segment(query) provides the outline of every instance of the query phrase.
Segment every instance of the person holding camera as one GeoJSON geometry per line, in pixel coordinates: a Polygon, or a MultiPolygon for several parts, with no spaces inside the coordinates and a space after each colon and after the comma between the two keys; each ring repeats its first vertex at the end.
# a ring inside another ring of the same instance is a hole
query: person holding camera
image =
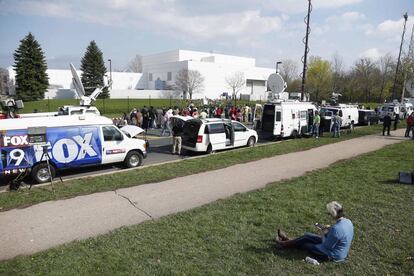
{"type": "Polygon", "coordinates": [[[293,239],[289,239],[287,235],[281,230],[279,229],[277,233],[277,245],[281,248],[293,248],[302,249],[308,251],[312,256],[321,261],[331,260],[336,262],[340,262],[345,260],[348,254],[354,235],[354,229],[351,220],[345,217],[343,208],[341,204],[335,201],[326,204],[326,208],[331,217],[336,221],[333,225],[322,225],[318,223],[314,225],[321,231],[321,235],[306,232],[303,236],[293,239]]]}

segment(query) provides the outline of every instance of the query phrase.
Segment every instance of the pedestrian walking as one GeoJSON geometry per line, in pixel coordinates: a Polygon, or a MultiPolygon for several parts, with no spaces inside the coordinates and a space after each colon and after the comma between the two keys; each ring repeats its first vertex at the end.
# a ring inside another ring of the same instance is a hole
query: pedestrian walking
{"type": "Polygon", "coordinates": [[[148,109],[145,105],[142,110],[142,128],[147,131],[149,127],[149,118],[148,109]]]}
{"type": "Polygon", "coordinates": [[[320,119],[320,116],[318,111],[315,111],[315,115],[313,119],[313,130],[312,137],[313,135],[317,138],[319,138],[320,119]]]}
{"type": "Polygon", "coordinates": [[[412,129],[414,122],[414,112],[413,112],[407,117],[406,122],[406,126],[405,137],[410,137],[410,132],[412,129]]]}
{"type": "Polygon", "coordinates": [[[399,121],[400,118],[399,113],[396,113],[394,123],[394,130],[397,130],[397,128],[399,121]]]}
{"type": "Polygon", "coordinates": [[[181,154],[182,136],[181,138],[183,131],[183,124],[182,120],[174,120],[172,131],[173,135],[173,145],[172,154],[176,154],[180,155],[181,154]]]}
{"type": "Polygon", "coordinates": [[[391,121],[392,120],[390,115],[388,114],[386,114],[383,119],[383,136],[385,135],[385,131],[387,130],[387,134],[388,136],[390,135],[390,131],[391,121]]]}
{"type": "Polygon", "coordinates": [[[341,117],[337,114],[336,114],[332,116],[332,121],[333,137],[335,137],[339,138],[340,136],[340,129],[342,122],[342,121],[341,117]]]}
{"type": "Polygon", "coordinates": [[[164,118],[164,123],[160,136],[164,136],[167,130],[169,134],[168,135],[169,137],[172,133],[171,126],[171,122],[170,118],[173,116],[173,112],[172,109],[170,109],[165,113],[164,118]]]}

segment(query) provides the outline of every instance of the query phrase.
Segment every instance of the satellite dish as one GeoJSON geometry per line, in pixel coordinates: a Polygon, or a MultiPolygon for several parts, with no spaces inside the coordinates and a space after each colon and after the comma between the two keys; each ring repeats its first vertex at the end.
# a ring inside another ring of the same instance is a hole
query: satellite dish
{"type": "Polygon", "coordinates": [[[406,89],[412,98],[413,96],[414,98],[414,79],[410,79],[412,80],[408,80],[406,83],[406,89]]]}
{"type": "Polygon", "coordinates": [[[83,106],[90,106],[94,100],[95,102],[97,98],[102,91],[102,88],[96,88],[93,93],[89,96],[85,96],[85,90],[83,85],[76,71],[76,69],[72,63],[70,63],[70,67],[72,74],[73,78],[72,79],[74,88],[80,99],[80,105],[83,106]]]}
{"type": "Polygon", "coordinates": [[[80,98],[82,98],[84,95],[85,97],[85,91],[82,83],[76,71],[76,69],[72,63],[70,63],[70,67],[72,74],[72,79],[73,85],[79,97],[80,98]]]}
{"type": "Polygon", "coordinates": [[[274,73],[270,75],[267,80],[269,89],[275,94],[279,94],[283,92],[286,88],[287,87],[286,83],[283,79],[282,76],[277,73],[274,73]]]}

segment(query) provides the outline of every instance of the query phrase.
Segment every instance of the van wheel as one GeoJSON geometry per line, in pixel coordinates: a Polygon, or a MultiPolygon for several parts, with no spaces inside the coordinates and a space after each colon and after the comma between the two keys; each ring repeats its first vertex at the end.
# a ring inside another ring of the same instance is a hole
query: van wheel
{"type": "Polygon", "coordinates": [[[49,174],[49,169],[47,163],[43,162],[44,163],[40,163],[34,166],[32,170],[31,175],[35,182],[39,184],[48,182],[55,177],[55,169],[53,165],[50,165],[50,173],[52,174],[49,174]]]}
{"type": "Polygon", "coordinates": [[[128,153],[124,161],[125,166],[128,168],[132,168],[137,167],[142,165],[143,160],[143,156],[140,152],[136,151],[132,151],[128,153]]]}
{"type": "Polygon", "coordinates": [[[207,148],[207,149],[206,153],[209,154],[213,153],[212,147],[210,143],[207,148]]]}
{"type": "Polygon", "coordinates": [[[255,136],[254,138],[253,136],[249,138],[247,144],[248,147],[253,147],[254,146],[256,141],[255,140],[255,136]]]}
{"type": "Polygon", "coordinates": [[[294,130],[292,133],[292,138],[295,139],[299,138],[299,135],[297,130],[294,130]]]}

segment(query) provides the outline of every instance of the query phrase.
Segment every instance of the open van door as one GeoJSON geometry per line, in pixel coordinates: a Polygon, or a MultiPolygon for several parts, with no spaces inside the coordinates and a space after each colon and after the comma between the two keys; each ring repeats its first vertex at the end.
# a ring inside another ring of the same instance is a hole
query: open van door
{"type": "Polygon", "coordinates": [[[283,136],[283,131],[282,112],[282,108],[279,104],[278,106],[275,106],[274,127],[273,130],[273,135],[278,136],[283,136]]]}
{"type": "Polygon", "coordinates": [[[235,136],[234,129],[233,125],[231,121],[224,123],[226,137],[226,141],[225,146],[228,147],[233,147],[234,145],[235,136]]]}

